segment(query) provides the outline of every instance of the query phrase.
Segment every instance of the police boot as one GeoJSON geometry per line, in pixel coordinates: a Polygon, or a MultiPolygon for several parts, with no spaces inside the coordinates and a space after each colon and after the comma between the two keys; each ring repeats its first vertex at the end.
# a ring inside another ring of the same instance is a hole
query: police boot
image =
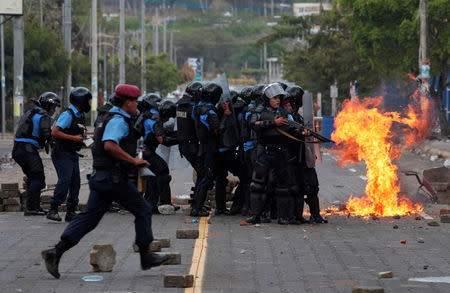
{"type": "Polygon", "coordinates": [[[282,225],[286,225],[290,224],[290,221],[292,217],[293,219],[292,211],[293,205],[292,207],[291,196],[289,195],[289,191],[285,188],[278,188],[276,194],[277,207],[278,219],[278,224],[282,225]]]}
{"type": "Polygon", "coordinates": [[[328,220],[324,219],[320,214],[320,211],[319,200],[317,196],[317,194],[310,199],[310,209],[311,213],[310,222],[313,223],[328,223],[328,220]]]}
{"type": "Polygon", "coordinates": [[[55,221],[62,221],[62,220],[58,213],[58,205],[54,204],[51,204],[50,209],[47,215],[47,219],[49,219],[55,221]]]}
{"type": "Polygon", "coordinates": [[[295,197],[296,204],[295,215],[295,219],[301,224],[309,223],[310,222],[303,217],[304,205],[304,196],[302,195],[295,197]]]}
{"type": "Polygon", "coordinates": [[[73,220],[73,218],[78,214],[75,212],[75,208],[70,208],[72,209],[67,209],[67,211],[65,217],[65,222],[69,222],[73,220]]]}
{"type": "Polygon", "coordinates": [[[146,249],[142,249],[142,247],[139,247],[140,258],[141,262],[141,266],[142,270],[147,270],[153,267],[162,265],[170,259],[170,255],[160,255],[149,251],[149,247],[147,244],[146,249]]]}
{"type": "Polygon", "coordinates": [[[209,212],[204,209],[202,209],[192,208],[190,214],[191,217],[205,217],[209,216],[209,212]]]}
{"type": "Polygon", "coordinates": [[[251,204],[252,216],[251,216],[245,220],[247,223],[252,224],[257,224],[261,223],[261,216],[264,204],[265,198],[265,194],[255,192],[251,192],[251,204]]]}
{"type": "Polygon", "coordinates": [[[65,251],[66,251],[72,246],[64,242],[65,241],[60,241],[54,248],[42,251],[41,255],[45,262],[47,271],[53,276],[59,280],[60,276],[58,269],[59,264],[61,257],[65,251]]]}

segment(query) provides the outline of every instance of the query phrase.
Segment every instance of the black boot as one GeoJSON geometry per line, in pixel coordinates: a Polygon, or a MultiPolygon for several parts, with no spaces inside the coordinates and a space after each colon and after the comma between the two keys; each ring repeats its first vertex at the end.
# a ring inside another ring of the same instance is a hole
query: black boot
{"type": "Polygon", "coordinates": [[[47,219],[49,219],[55,221],[62,221],[62,220],[58,213],[58,205],[52,203],[48,214],[47,215],[47,219]]]}
{"type": "Polygon", "coordinates": [[[43,211],[37,210],[30,210],[26,208],[25,208],[24,212],[24,216],[43,216],[47,214],[43,211]]]}
{"type": "Polygon", "coordinates": [[[47,271],[53,276],[59,280],[60,276],[58,269],[59,264],[61,257],[65,251],[69,249],[73,246],[63,241],[60,241],[54,248],[42,251],[41,254],[45,262],[47,271]]]}
{"type": "Polygon", "coordinates": [[[149,251],[148,248],[150,246],[146,246],[147,249],[142,249],[140,246],[139,249],[140,254],[141,266],[142,270],[147,270],[153,267],[162,265],[170,259],[170,255],[160,255],[149,251]]]}
{"type": "Polygon", "coordinates": [[[75,211],[75,209],[68,209],[65,216],[65,222],[69,222],[73,220],[73,218],[78,214],[75,211]]]}
{"type": "Polygon", "coordinates": [[[190,216],[193,217],[205,217],[209,216],[209,212],[203,209],[199,209],[193,208],[192,209],[190,213],[190,216]]]}
{"type": "Polygon", "coordinates": [[[249,223],[250,224],[260,224],[261,222],[261,218],[259,216],[255,215],[254,215],[250,217],[245,220],[245,222],[249,223]]]}

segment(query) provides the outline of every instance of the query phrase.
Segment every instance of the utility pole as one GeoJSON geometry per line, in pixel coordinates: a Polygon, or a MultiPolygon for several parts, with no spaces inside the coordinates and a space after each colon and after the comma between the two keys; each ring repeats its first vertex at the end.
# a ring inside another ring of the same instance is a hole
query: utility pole
{"type": "MultiPolygon", "coordinates": [[[[103,66],[104,82],[103,87],[104,85],[103,96],[103,105],[107,100],[108,96],[107,95],[107,63],[108,61],[107,54],[106,39],[104,38],[103,50],[104,58],[103,66]]],[[[106,30],[105,28],[104,34],[106,35],[106,30]]]]}
{"type": "Polygon", "coordinates": [[[23,92],[23,78],[24,56],[24,37],[23,16],[13,16],[13,32],[14,54],[14,90],[13,94],[14,108],[13,114],[14,118],[14,131],[16,130],[17,124],[19,119],[23,112],[23,105],[24,101],[23,92]]]}
{"type": "Polygon", "coordinates": [[[125,82],[125,0],[120,0],[120,23],[119,44],[119,84],[124,84],[125,82]]]}
{"type": "Polygon", "coordinates": [[[271,0],[271,15],[273,19],[274,16],[274,0],[271,0]]]}
{"type": "Polygon", "coordinates": [[[263,58],[264,70],[267,71],[267,44],[268,43],[264,42],[263,51],[263,58]]]}
{"type": "Polygon", "coordinates": [[[420,0],[419,8],[420,24],[420,36],[419,59],[419,67],[421,75],[422,85],[422,90],[428,91],[429,87],[429,83],[428,83],[430,76],[430,66],[428,46],[428,20],[427,22],[428,14],[428,0],[420,0]]]}
{"type": "Polygon", "coordinates": [[[169,61],[172,62],[173,62],[173,31],[170,31],[170,36],[169,51],[169,61]]]}
{"type": "Polygon", "coordinates": [[[96,118],[96,113],[98,101],[98,50],[97,27],[97,0],[92,0],[92,21],[91,26],[92,30],[91,35],[92,39],[91,44],[92,49],[91,70],[91,91],[92,95],[91,114],[91,124],[92,126],[96,118]]]}
{"type": "MultiPolygon", "coordinates": [[[[72,27],[71,16],[71,0],[65,0],[64,5],[64,48],[66,51],[68,55],[69,60],[71,60],[71,31],[72,27]]],[[[67,93],[65,97],[61,97],[63,100],[63,105],[68,105],[69,103],[69,95],[71,90],[72,84],[72,78],[71,67],[69,63],[69,69],[66,81],[66,93],[67,93]]],[[[42,4],[42,0],[41,0],[41,4],[42,4]]]]}
{"type": "Polygon", "coordinates": [[[154,29],[154,55],[159,55],[159,26],[159,10],[157,6],[155,9],[155,19],[156,21],[154,29]]]}
{"type": "Polygon", "coordinates": [[[166,11],[165,0],[163,0],[163,52],[166,53],[167,51],[167,30],[166,15],[166,11]]]}
{"type": "Polygon", "coordinates": [[[111,53],[112,59],[111,77],[111,93],[115,92],[114,91],[115,83],[115,67],[116,49],[116,45],[115,41],[113,41],[112,54],[111,53]]]}
{"type": "Polygon", "coordinates": [[[43,24],[43,11],[42,4],[42,0],[40,0],[40,4],[39,2],[40,6],[40,27],[42,30],[43,24]]]}
{"type": "Polygon", "coordinates": [[[145,15],[145,0],[141,0],[141,90],[144,95],[146,92],[146,81],[145,77],[146,71],[146,54],[145,45],[146,41],[145,15]]]}
{"type": "Polygon", "coordinates": [[[3,15],[0,15],[0,20],[1,26],[0,24],[1,44],[1,49],[0,47],[1,53],[1,90],[2,98],[1,102],[2,112],[2,133],[4,134],[6,130],[5,107],[5,103],[6,95],[5,88],[6,84],[5,77],[5,70],[4,65],[5,67],[4,54],[4,26],[3,22],[4,18],[3,15]]]}

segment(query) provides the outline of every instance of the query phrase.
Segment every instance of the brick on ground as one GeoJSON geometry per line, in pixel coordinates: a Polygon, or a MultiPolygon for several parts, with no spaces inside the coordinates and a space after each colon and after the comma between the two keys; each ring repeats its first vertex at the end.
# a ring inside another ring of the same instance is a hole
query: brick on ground
{"type": "Polygon", "coordinates": [[[176,235],[177,239],[195,239],[199,237],[199,230],[197,229],[179,229],[176,231],[176,235]]]}
{"type": "MultiPolygon", "coordinates": [[[[158,241],[152,241],[149,246],[150,251],[153,252],[160,252],[162,247],[162,243],[158,241]]],[[[139,252],[139,246],[134,243],[133,244],[133,248],[134,252],[139,252]]]]}
{"type": "Polygon", "coordinates": [[[450,223],[450,214],[442,214],[441,216],[440,214],[440,219],[441,223],[450,223]]]}
{"type": "Polygon", "coordinates": [[[92,265],[95,272],[111,272],[116,262],[115,257],[116,257],[116,253],[112,245],[108,244],[102,244],[100,245],[94,245],[92,250],[90,254],[90,264],[92,265]]]}
{"type": "Polygon", "coordinates": [[[173,274],[169,274],[164,276],[164,287],[170,287],[185,288],[192,287],[194,282],[194,276],[189,274],[188,275],[184,275],[180,274],[180,275],[173,274]]]}
{"type": "Polygon", "coordinates": [[[5,205],[4,208],[6,212],[18,212],[22,211],[22,209],[21,205],[5,205]]]}
{"type": "Polygon", "coordinates": [[[361,286],[360,286],[352,288],[352,293],[384,293],[384,289],[380,287],[361,286]]]}
{"type": "Polygon", "coordinates": [[[163,264],[168,265],[176,265],[181,264],[181,254],[178,252],[157,252],[157,254],[162,255],[168,255],[170,256],[169,260],[165,263],[163,264]]]}
{"type": "Polygon", "coordinates": [[[391,271],[384,271],[386,272],[382,272],[378,273],[378,277],[381,278],[393,278],[393,272],[391,271]]]}
{"type": "Polygon", "coordinates": [[[9,198],[3,199],[3,205],[20,205],[21,203],[20,199],[19,197],[15,197],[13,198],[9,198]]]}
{"type": "Polygon", "coordinates": [[[157,241],[161,243],[161,247],[164,248],[169,248],[171,246],[170,239],[166,238],[155,238],[154,241],[157,241]]]}
{"type": "Polygon", "coordinates": [[[1,190],[4,191],[18,191],[19,189],[19,184],[17,183],[2,183],[1,186],[1,190]]]}

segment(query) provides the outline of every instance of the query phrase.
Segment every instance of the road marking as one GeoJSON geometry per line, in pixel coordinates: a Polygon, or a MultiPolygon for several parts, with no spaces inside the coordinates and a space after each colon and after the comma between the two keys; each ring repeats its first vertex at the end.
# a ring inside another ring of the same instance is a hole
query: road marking
{"type": "Polygon", "coordinates": [[[423,217],[423,218],[427,220],[431,220],[434,218],[430,216],[424,212],[419,212],[419,215],[423,217]]]}
{"type": "Polygon", "coordinates": [[[208,229],[208,223],[209,217],[201,217],[199,224],[199,236],[195,243],[191,267],[189,273],[194,276],[194,283],[193,287],[185,289],[185,293],[192,293],[201,292],[202,286],[202,281],[203,277],[206,258],[207,241],[208,229]]]}

